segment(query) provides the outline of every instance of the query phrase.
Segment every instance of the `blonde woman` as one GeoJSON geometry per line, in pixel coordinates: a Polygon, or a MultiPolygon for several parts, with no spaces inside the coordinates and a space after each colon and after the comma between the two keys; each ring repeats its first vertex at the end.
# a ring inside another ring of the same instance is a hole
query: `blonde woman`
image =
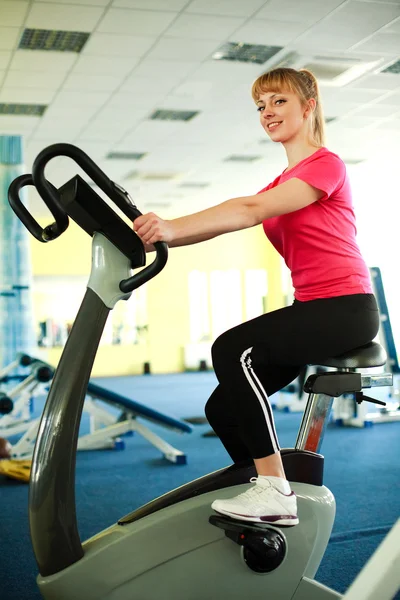
{"type": "Polygon", "coordinates": [[[261,125],[272,141],[283,144],[289,165],[276,179],[256,194],[231,199],[204,211],[167,221],[151,213],[135,219],[134,228],[145,244],[163,241],[174,247],[198,243],[223,234],[262,224],[267,237],[284,259],[291,272],[295,299],[291,306],[271,312],[244,323],[224,333],[214,342],[212,350],[213,365],[219,384],[206,404],[206,417],[234,462],[253,459],[258,476],[247,491],[231,499],[213,501],[212,509],[234,519],[291,526],[298,524],[296,497],[285,475],[269,397],[295,379],[304,366],[330,356],[335,356],[372,341],[379,329],[379,314],[371,286],[369,272],[356,241],[356,227],[349,182],[343,161],[325,147],[323,114],[317,81],[310,71],[279,68],[261,75],[253,84],[252,95],[258,111],[261,125]]]}

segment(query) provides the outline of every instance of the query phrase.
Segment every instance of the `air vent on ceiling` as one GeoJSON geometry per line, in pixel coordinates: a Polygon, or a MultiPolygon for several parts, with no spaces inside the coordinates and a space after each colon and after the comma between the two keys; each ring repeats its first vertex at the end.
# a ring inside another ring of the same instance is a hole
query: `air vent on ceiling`
{"type": "Polygon", "coordinates": [[[198,189],[205,188],[209,186],[209,183],[193,182],[185,182],[179,185],[180,188],[189,188],[198,189]]]}
{"type": "Polygon", "coordinates": [[[383,70],[381,72],[383,73],[400,74],[400,59],[399,59],[383,70]]]}
{"type": "Polygon", "coordinates": [[[106,158],[110,160],[139,160],[144,157],[146,153],[123,152],[122,152],[111,152],[107,154],[106,158]]]}
{"type": "Polygon", "coordinates": [[[262,156],[246,155],[231,155],[224,160],[224,162],[244,162],[246,163],[253,162],[262,158],[264,158],[262,156]]]}
{"type": "Polygon", "coordinates": [[[196,111],[187,111],[165,110],[160,110],[162,109],[154,111],[149,118],[152,120],[175,121],[184,121],[186,122],[190,120],[200,112],[196,111]]]}
{"type": "Polygon", "coordinates": [[[70,31],[51,30],[39,29],[25,29],[22,35],[18,48],[23,49],[67,52],[73,52],[80,53],[89,37],[90,33],[70,31]]]}
{"type": "Polygon", "coordinates": [[[233,43],[229,42],[222,45],[212,56],[213,59],[218,60],[224,60],[242,62],[248,62],[256,64],[263,64],[273,56],[283,49],[283,47],[277,46],[256,45],[241,43],[233,43]]]}
{"type": "Polygon", "coordinates": [[[0,103],[0,114],[6,115],[29,116],[42,116],[44,113],[47,107],[46,105],[24,104],[16,104],[0,103]]]}
{"type": "Polygon", "coordinates": [[[270,68],[289,67],[297,69],[305,68],[311,71],[316,77],[321,84],[329,86],[343,86],[354,80],[364,74],[374,69],[381,63],[381,59],[367,62],[361,59],[342,55],[336,56],[302,54],[293,50],[274,64],[270,68]]]}

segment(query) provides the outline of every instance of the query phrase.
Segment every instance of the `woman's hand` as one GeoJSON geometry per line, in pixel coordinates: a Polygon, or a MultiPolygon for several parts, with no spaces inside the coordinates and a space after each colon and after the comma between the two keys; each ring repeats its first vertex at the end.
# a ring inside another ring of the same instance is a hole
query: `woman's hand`
{"type": "Polygon", "coordinates": [[[149,213],[142,215],[134,220],[133,229],[145,244],[153,244],[156,242],[162,241],[168,243],[174,239],[174,233],[172,223],[169,221],[165,221],[153,213],[149,213]]]}

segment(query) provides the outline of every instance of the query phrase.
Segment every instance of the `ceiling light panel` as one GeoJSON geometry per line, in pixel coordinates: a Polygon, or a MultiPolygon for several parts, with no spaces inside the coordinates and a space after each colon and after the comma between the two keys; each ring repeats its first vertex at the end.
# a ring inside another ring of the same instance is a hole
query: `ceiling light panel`
{"type": "Polygon", "coordinates": [[[95,28],[104,12],[102,7],[92,6],[74,6],[65,4],[43,3],[38,3],[34,2],[31,8],[25,24],[26,27],[34,29],[38,28],[52,30],[76,31],[78,23],[80,32],[92,32],[95,28]]]}
{"type": "MultiPolygon", "coordinates": [[[[400,60],[398,60],[396,61],[384,69],[383,68],[382,73],[388,73],[396,75],[400,75],[400,60]]],[[[399,41],[397,38],[397,43],[398,45],[399,41]]]]}
{"type": "Polygon", "coordinates": [[[224,44],[213,54],[212,58],[215,60],[225,60],[235,62],[240,62],[256,64],[263,64],[280,51],[283,48],[279,46],[274,46],[256,45],[244,43],[235,43],[229,42],[224,44]]]}
{"type": "Polygon", "coordinates": [[[48,51],[69,52],[79,53],[83,48],[90,34],[84,32],[60,30],[32,29],[26,28],[23,32],[18,48],[20,49],[48,51]]]}
{"type": "Polygon", "coordinates": [[[141,10],[128,10],[112,8],[107,11],[97,28],[97,31],[105,33],[119,33],[124,34],[157,37],[164,32],[176,17],[175,13],[159,11],[141,10]]]}
{"type": "Polygon", "coordinates": [[[0,114],[5,115],[15,115],[22,116],[20,115],[30,116],[34,116],[39,117],[43,115],[47,107],[48,106],[42,105],[29,104],[5,103],[0,103],[0,114]]]}
{"type": "Polygon", "coordinates": [[[246,3],[241,0],[194,0],[186,7],[185,11],[191,13],[227,16],[248,17],[252,15],[265,4],[265,0],[246,0],[246,3]]]}
{"type": "Polygon", "coordinates": [[[95,32],[90,37],[82,54],[111,57],[112,56],[132,57],[136,59],[146,54],[156,41],[156,37],[149,37],[130,35],[121,35],[95,32]]]}
{"type": "Polygon", "coordinates": [[[173,121],[182,121],[187,122],[194,118],[195,116],[199,114],[197,111],[188,111],[164,110],[160,109],[153,112],[148,118],[152,120],[173,121]]]}

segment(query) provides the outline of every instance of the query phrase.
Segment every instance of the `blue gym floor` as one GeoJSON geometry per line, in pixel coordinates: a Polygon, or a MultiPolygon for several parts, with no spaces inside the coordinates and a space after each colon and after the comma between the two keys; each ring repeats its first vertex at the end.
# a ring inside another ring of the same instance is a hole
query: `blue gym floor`
{"type": "MultiPolygon", "coordinates": [[[[317,576],[319,581],[343,593],[400,515],[399,475],[400,435],[400,422],[376,425],[369,429],[357,429],[328,427],[322,451],[325,456],[325,483],[336,495],[337,515],[331,540],[317,576]]],[[[152,429],[174,446],[187,454],[188,465],[176,466],[164,460],[156,449],[138,435],[125,438],[126,448],[121,451],[91,451],[78,453],[76,483],[77,509],[81,538],[85,539],[151,499],[201,475],[229,464],[229,458],[218,439],[201,437],[203,433],[210,429],[208,425],[195,425],[192,434],[180,434],[149,424],[152,429]]],[[[37,570],[30,545],[27,514],[28,485],[0,477],[1,518],[0,523],[0,600],[40,600],[35,580],[37,570]]],[[[93,382],[178,418],[203,415],[204,404],[216,381],[213,373],[189,373],[176,375],[159,375],[98,379],[93,382]]],[[[275,412],[276,425],[282,448],[293,446],[301,415],[275,412]]]]}

